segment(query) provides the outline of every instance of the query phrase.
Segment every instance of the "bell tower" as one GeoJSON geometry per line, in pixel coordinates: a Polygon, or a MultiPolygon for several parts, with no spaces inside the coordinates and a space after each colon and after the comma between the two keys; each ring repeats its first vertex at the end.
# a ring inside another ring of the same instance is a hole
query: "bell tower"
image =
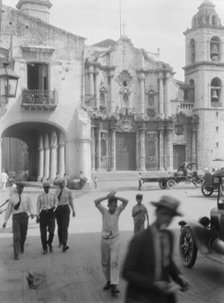
{"type": "Polygon", "coordinates": [[[20,11],[28,15],[38,18],[47,23],[49,23],[50,15],[50,9],[52,5],[50,1],[48,0],[19,0],[19,1],[16,6],[20,11]]]}
{"type": "Polygon", "coordinates": [[[224,46],[224,28],[221,24],[221,20],[215,10],[215,6],[210,0],[206,0],[199,6],[197,14],[193,16],[191,27],[184,32],[185,38],[185,82],[193,88],[194,92],[194,114],[198,115],[199,119],[199,126],[197,136],[197,156],[199,169],[204,169],[206,166],[211,168],[215,166],[214,159],[219,158],[224,158],[224,46]]]}

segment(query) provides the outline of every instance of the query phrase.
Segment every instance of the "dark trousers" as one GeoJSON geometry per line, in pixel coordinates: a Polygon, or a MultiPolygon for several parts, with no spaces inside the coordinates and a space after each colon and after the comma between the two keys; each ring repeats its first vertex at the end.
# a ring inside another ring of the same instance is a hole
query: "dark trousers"
{"type": "Polygon", "coordinates": [[[17,257],[21,251],[22,250],[24,249],[24,245],[26,238],[28,226],[28,217],[27,213],[20,213],[18,214],[14,214],[12,220],[13,239],[13,242],[14,256],[17,257]]]}
{"type": "Polygon", "coordinates": [[[70,218],[70,209],[68,205],[60,205],[62,206],[58,206],[55,213],[56,213],[56,217],[58,228],[58,234],[59,244],[65,245],[67,244],[68,234],[68,230],[70,218]]]}
{"type": "Polygon", "coordinates": [[[47,250],[47,244],[51,245],[53,240],[55,227],[55,216],[53,211],[52,209],[50,210],[45,210],[41,211],[40,216],[40,231],[41,237],[42,247],[44,251],[47,250]],[[48,240],[47,238],[47,232],[49,232],[48,240]]]}

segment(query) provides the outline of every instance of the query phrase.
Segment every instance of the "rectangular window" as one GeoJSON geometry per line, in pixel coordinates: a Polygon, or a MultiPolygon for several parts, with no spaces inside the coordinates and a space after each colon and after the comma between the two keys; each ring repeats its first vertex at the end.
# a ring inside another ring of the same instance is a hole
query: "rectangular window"
{"type": "Polygon", "coordinates": [[[48,66],[47,64],[33,63],[29,63],[27,66],[27,77],[28,77],[27,81],[28,85],[28,89],[33,90],[48,90],[48,66]]]}

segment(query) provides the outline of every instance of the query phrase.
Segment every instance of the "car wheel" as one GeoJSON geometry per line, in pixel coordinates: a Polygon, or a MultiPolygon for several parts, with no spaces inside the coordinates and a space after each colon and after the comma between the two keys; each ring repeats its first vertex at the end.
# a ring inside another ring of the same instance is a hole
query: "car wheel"
{"type": "Polygon", "coordinates": [[[159,185],[161,189],[166,189],[167,188],[166,181],[159,181],[159,185]]]}
{"type": "Polygon", "coordinates": [[[168,181],[167,179],[166,186],[169,190],[170,189],[174,187],[175,187],[176,183],[177,182],[173,179],[169,179],[168,181]]]}
{"type": "Polygon", "coordinates": [[[182,262],[185,267],[191,268],[195,264],[197,256],[197,252],[198,250],[195,244],[193,239],[192,234],[189,228],[183,228],[181,231],[179,243],[179,248],[182,262]]]}
{"type": "Polygon", "coordinates": [[[213,191],[214,191],[213,187],[206,187],[203,183],[201,189],[203,195],[207,197],[212,195],[213,191]]]}

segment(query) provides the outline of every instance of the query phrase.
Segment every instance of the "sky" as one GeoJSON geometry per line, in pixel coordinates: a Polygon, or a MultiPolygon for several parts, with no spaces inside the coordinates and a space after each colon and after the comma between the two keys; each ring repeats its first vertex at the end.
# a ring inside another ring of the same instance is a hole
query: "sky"
{"type": "MultiPolygon", "coordinates": [[[[85,44],[90,45],[106,39],[118,40],[120,36],[120,30],[131,40],[135,47],[144,49],[150,52],[156,52],[160,48],[161,60],[171,65],[175,73],[175,78],[179,80],[184,80],[184,75],[183,68],[185,64],[185,37],[183,33],[186,29],[191,27],[191,21],[193,16],[197,13],[199,6],[204,0],[51,0],[52,5],[50,13],[50,23],[56,26],[87,39],[85,44]],[[121,28],[120,24],[125,24],[121,28]]],[[[221,19],[222,25],[224,25],[224,0],[213,0],[216,11],[221,19]]],[[[4,4],[15,8],[19,0],[2,0],[4,4]]]]}

